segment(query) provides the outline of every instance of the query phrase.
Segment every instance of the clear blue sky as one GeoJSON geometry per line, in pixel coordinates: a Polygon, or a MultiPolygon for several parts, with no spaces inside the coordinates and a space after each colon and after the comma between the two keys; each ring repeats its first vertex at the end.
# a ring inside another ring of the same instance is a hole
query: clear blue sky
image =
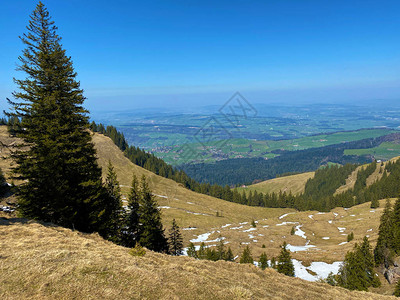
{"type": "MultiPolygon", "coordinates": [[[[295,0],[235,1],[165,1],[44,0],[45,4],[59,29],[64,47],[72,58],[91,110],[110,110],[157,106],[192,105],[222,103],[236,91],[240,91],[253,102],[342,101],[373,99],[400,99],[400,1],[348,1],[295,0]]],[[[18,37],[24,32],[30,15],[37,2],[30,0],[5,0],[0,3],[0,108],[5,108],[5,100],[15,88],[11,77],[23,75],[15,73],[15,67],[23,46],[18,37]]]]}

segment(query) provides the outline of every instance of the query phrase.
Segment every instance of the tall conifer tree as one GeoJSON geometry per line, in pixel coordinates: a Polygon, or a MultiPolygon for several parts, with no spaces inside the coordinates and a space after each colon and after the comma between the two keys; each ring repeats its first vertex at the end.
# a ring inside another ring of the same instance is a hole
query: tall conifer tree
{"type": "Polygon", "coordinates": [[[169,246],[169,253],[176,256],[181,255],[182,255],[183,251],[182,252],[183,246],[183,241],[182,236],[180,232],[179,227],[176,222],[173,218],[172,225],[169,235],[169,242],[168,240],[169,246]]]}
{"type": "Polygon", "coordinates": [[[284,274],[288,276],[294,277],[295,273],[294,266],[291,260],[291,256],[289,250],[286,249],[287,245],[285,241],[281,247],[281,252],[278,258],[277,271],[284,274]]]}
{"type": "Polygon", "coordinates": [[[161,221],[161,214],[156,201],[150,190],[145,176],[143,175],[141,179],[141,201],[139,211],[139,215],[140,231],[139,233],[140,237],[139,241],[140,245],[146,247],[151,250],[159,252],[168,252],[168,245],[167,240],[164,234],[164,230],[161,221]]]}
{"type": "Polygon", "coordinates": [[[140,238],[139,233],[139,218],[140,196],[139,184],[135,174],[133,174],[130,191],[128,195],[128,211],[125,216],[124,227],[122,234],[122,245],[129,247],[134,247],[136,243],[140,238]]]}
{"type": "Polygon", "coordinates": [[[11,110],[7,116],[21,119],[21,126],[14,128],[17,137],[22,138],[28,150],[20,148],[12,156],[17,164],[14,170],[15,177],[26,182],[19,188],[19,210],[22,216],[52,222],[60,225],[85,231],[97,231],[104,233],[113,214],[113,210],[101,181],[101,171],[96,161],[95,151],[88,128],[88,119],[87,112],[82,106],[85,98],[76,77],[71,58],[67,56],[61,44],[61,39],[56,32],[57,28],[43,5],[40,1],[32,14],[25,34],[20,38],[26,47],[19,59],[18,70],[26,74],[26,79],[13,79],[19,89],[13,95],[13,101],[9,100],[11,110]]]}

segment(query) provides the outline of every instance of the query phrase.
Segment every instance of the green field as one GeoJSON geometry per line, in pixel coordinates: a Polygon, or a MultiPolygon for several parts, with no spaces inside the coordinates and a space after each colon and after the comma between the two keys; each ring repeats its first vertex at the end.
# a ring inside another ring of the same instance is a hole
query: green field
{"type": "Polygon", "coordinates": [[[400,156],[400,144],[398,144],[390,142],[386,142],[384,143],[383,143],[377,147],[366,149],[348,149],[344,151],[345,156],[346,155],[370,155],[374,157],[376,159],[387,160],[396,156],[400,156]]]}
{"type": "MultiPolygon", "coordinates": [[[[218,160],[237,158],[247,158],[262,157],[270,159],[278,155],[271,152],[278,150],[284,150],[291,151],[308,149],[364,139],[377,137],[389,134],[397,131],[384,129],[362,129],[364,130],[339,132],[328,134],[323,134],[304,137],[296,139],[282,140],[277,141],[271,140],[266,140],[230,139],[223,141],[213,141],[206,143],[192,143],[186,144],[190,152],[189,158],[183,155],[181,145],[177,145],[165,147],[155,150],[154,154],[164,160],[168,163],[174,165],[190,162],[214,162],[218,160]]],[[[386,150],[386,159],[399,155],[398,152],[386,150]]]]}

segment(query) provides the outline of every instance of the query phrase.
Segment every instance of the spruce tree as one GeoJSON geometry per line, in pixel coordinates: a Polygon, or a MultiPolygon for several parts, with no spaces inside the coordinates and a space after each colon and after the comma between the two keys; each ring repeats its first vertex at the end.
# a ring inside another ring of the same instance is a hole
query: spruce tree
{"type": "Polygon", "coordinates": [[[379,200],[377,198],[373,198],[371,201],[370,209],[371,207],[371,209],[375,209],[379,207],[379,200]]]}
{"type": "Polygon", "coordinates": [[[169,241],[168,239],[169,247],[169,253],[175,256],[182,255],[183,242],[179,227],[176,222],[173,218],[172,225],[172,226],[169,233],[169,241]]]}
{"type": "Polygon", "coordinates": [[[225,257],[226,253],[225,248],[222,237],[220,236],[219,235],[217,249],[217,254],[218,260],[223,260],[225,257]]]}
{"type": "Polygon", "coordinates": [[[247,244],[243,251],[242,256],[240,258],[240,263],[242,264],[246,263],[253,264],[254,262],[254,260],[252,256],[251,251],[248,245],[247,244]]]}
{"type": "Polygon", "coordinates": [[[290,251],[286,249],[287,245],[285,241],[281,247],[281,251],[280,254],[278,258],[277,271],[288,276],[294,277],[295,275],[294,266],[291,260],[291,258],[290,251]]]}
{"type": "Polygon", "coordinates": [[[393,294],[394,296],[399,297],[400,297],[400,281],[399,279],[396,285],[395,290],[393,294]]]}
{"type": "Polygon", "coordinates": [[[204,242],[203,241],[200,245],[198,252],[197,250],[197,255],[199,259],[205,259],[207,258],[206,247],[204,242]]]}
{"type": "Polygon", "coordinates": [[[265,270],[268,266],[268,261],[267,256],[265,252],[263,252],[260,257],[259,259],[259,263],[258,266],[263,270],[265,270]]]}
{"type": "Polygon", "coordinates": [[[189,245],[188,249],[187,247],[187,255],[190,257],[198,258],[197,252],[193,243],[191,242],[189,245]]]}
{"type": "Polygon", "coordinates": [[[337,281],[338,285],[346,288],[352,290],[360,290],[367,291],[370,286],[376,287],[380,286],[380,282],[373,268],[374,264],[373,258],[372,254],[370,250],[370,245],[367,237],[364,237],[362,245],[355,244],[353,251],[350,251],[346,254],[345,259],[340,269],[337,277],[337,281]]]}
{"type": "Polygon", "coordinates": [[[134,247],[136,243],[140,238],[139,233],[139,218],[140,196],[139,184],[135,174],[133,174],[130,191],[128,195],[128,210],[125,215],[124,222],[124,228],[121,235],[121,245],[128,247],[134,247]]]}
{"type": "Polygon", "coordinates": [[[109,204],[113,206],[112,214],[107,230],[108,239],[112,240],[115,242],[120,242],[120,238],[118,232],[120,229],[122,224],[121,215],[122,207],[121,196],[121,192],[119,184],[116,173],[112,164],[110,160],[107,169],[107,175],[105,185],[108,195],[109,200],[109,204]]]}
{"type": "Polygon", "coordinates": [[[17,164],[13,171],[15,178],[25,182],[19,187],[18,196],[19,212],[24,217],[37,219],[88,232],[97,231],[104,235],[108,234],[108,226],[112,220],[114,207],[110,202],[101,180],[101,171],[96,161],[96,154],[89,131],[87,112],[82,106],[85,98],[76,77],[71,58],[67,56],[61,44],[61,39],[56,32],[57,28],[43,5],[40,1],[32,14],[26,33],[20,38],[26,47],[19,59],[18,71],[26,73],[26,79],[13,79],[19,89],[13,95],[13,101],[8,100],[12,110],[6,114],[11,118],[18,118],[21,123],[15,130],[15,135],[25,142],[11,155],[17,164]]]}
{"type": "Polygon", "coordinates": [[[166,238],[164,232],[163,226],[161,220],[161,213],[158,207],[157,202],[152,194],[151,190],[150,190],[145,176],[143,175],[141,179],[141,201],[139,211],[139,217],[140,229],[139,233],[140,237],[139,241],[140,245],[154,251],[161,252],[168,252],[168,243],[166,238]]]}
{"type": "Polygon", "coordinates": [[[378,238],[376,246],[374,250],[374,258],[376,266],[383,264],[387,268],[392,264],[394,253],[394,244],[393,221],[393,212],[391,206],[390,200],[387,198],[385,208],[383,214],[381,215],[379,229],[378,234],[378,238]]]}
{"type": "Polygon", "coordinates": [[[225,255],[223,259],[226,261],[234,261],[234,256],[232,251],[230,247],[228,247],[228,249],[225,253],[225,255]]]}

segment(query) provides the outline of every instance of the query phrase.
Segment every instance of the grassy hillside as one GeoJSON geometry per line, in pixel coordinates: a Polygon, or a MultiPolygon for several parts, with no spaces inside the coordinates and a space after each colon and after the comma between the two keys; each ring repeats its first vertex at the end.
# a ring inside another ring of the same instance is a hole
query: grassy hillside
{"type": "Polygon", "coordinates": [[[311,283],[300,279],[286,277],[270,269],[263,271],[251,265],[240,265],[236,263],[200,261],[186,257],[173,257],[148,251],[144,257],[137,257],[129,254],[129,249],[115,245],[94,234],[88,235],[48,224],[41,224],[21,219],[12,219],[0,218],[0,257],[1,261],[0,276],[0,299],[161,299],[333,299],[388,299],[392,298],[364,292],[354,292],[320,283],[311,283]]]}
{"type": "Polygon", "coordinates": [[[308,172],[304,173],[293,175],[276,178],[264,181],[256,184],[250,185],[244,188],[242,187],[236,189],[241,192],[244,191],[247,193],[250,191],[255,191],[263,193],[276,193],[283,192],[295,194],[299,194],[304,192],[304,188],[306,183],[308,179],[313,178],[315,172],[308,172]]]}
{"type": "MultiPolygon", "coordinates": [[[[172,217],[176,219],[182,230],[185,246],[193,239],[198,239],[197,245],[204,239],[207,246],[214,246],[218,237],[224,238],[224,243],[232,248],[234,255],[240,254],[246,245],[250,245],[254,258],[257,260],[262,252],[266,252],[269,258],[277,256],[280,250],[279,246],[285,241],[292,246],[299,247],[300,250],[292,253],[292,257],[300,262],[306,267],[313,261],[330,263],[344,260],[345,253],[353,248],[355,242],[360,242],[364,235],[368,235],[373,246],[376,242],[380,216],[383,208],[371,210],[368,203],[353,207],[349,209],[337,208],[328,213],[319,213],[314,211],[298,212],[292,209],[276,209],[245,206],[225,201],[190,191],[173,181],[156,175],[131,163],[108,137],[98,134],[93,134],[93,140],[98,153],[99,163],[103,168],[104,174],[109,160],[114,164],[125,197],[129,189],[132,173],[139,177],[144,173],[149,179],[150,185],[156,195],[162,211],[164,225],[168,230],[172,217]],[[293,226],[299,226],[304,233],[304,237],[289,234],[293,226]],[[355,238],[352,242],[346,243],[347,236],[350,232],[354,232],[355,238]],[[251,226],[251,220],[257,221],[256,227],[251,226]],[[307,243],[313,247],[301,249],[307,243]],[[202,235],[206,235],[202,240],[197,238],[202,235]]],[[[0,141],[4,141],[8,138],[5,131],[0,131],[0,141]]],[[[277,179],[285,179],[288,186],[293,187],[295,181],[287,181],[291,176],[277,179]]],[[[392,292],[394,287],[387,286],[379,292],[392,292]]],[[[302,178],[295,174],[294,178],[302,178]]],[[[382,208],[385,201],[381,201],[382,208]]],[[[206,262],[195,262],[201,264],[206,262]]]]}

